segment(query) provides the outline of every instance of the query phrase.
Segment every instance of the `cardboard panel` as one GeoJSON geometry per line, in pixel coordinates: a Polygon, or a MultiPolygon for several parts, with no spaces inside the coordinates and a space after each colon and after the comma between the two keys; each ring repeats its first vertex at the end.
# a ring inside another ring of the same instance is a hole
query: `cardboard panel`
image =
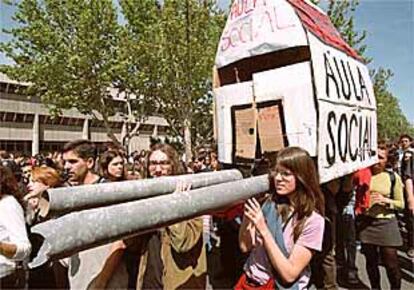
{"type": "MultiPolygon", "coordinates": [[[[310,60],[311,59],[309,46],[298,46],[264,54],[248,58],[242,59],[219,69],[218,74],[219,82],[221,86],[242,82],[251,81],[254,74],[279,68],[285,67],[289,65],[296,64],[310,60]]],[[[214,73],[213,75],[213,83],[214,81],[214,73]]]]}
{"type": "Polygon", "coordinates": [[[308,151],[311,156],[316,156],[317,148],[317,120],[314,96],[312,85],[311,70],[311,63],[307,61],[302,63],[287,66],[259,73],[253,75],[254,92],[258,106],[263,103],[279,101],[283,106],[283,120],[285,132],[284,136],[288,139],[286,146],[299,146],[308,151]]]}
{"type": "Polygon", "coordinates": [[[258,135],[260,140],[261,148],[261,153],[263,154],[266,152],[275,152],[285,147],[284,140],[284,134],[282,126],[281,113],[279,109],[281,109],[281,105],[274,105],[258,109],[258,135]]]}
{"type": "Polygon", "coordinates": [[[231,164],[233,162],[234,154],[234,144],[233,140],[235,133],[234,123],[232,120],[232,107],[242,106],[246,109],[246,105],[252,104],[253,100],[252,82],[245,82],[221,87],[214,89],[215,98],[216,116],[217,139],[219,161],[225,163],[231,164]]]}
{"type": "Polygon", "coordinates": [[[240,160],[253,160],[255,156],[256,142],[256,135],[255,109],[250,106],[246,108],[233,108],[233,117],[235,137],[235,143],[234,156],[235,161],[240,160]]]}
{"type": "Polygon", "coordinates": [[[376,105],[375,97],[368,69],[359,56],[342,40],[327,16],[316,7],[306,1],[296,0],[284,0],[262,1],[247,0],[233,2],[225,28],[221,37],[216,57],[216,64],[222,87],[215,89],[218,132],[219,160],[226,163],[234,163],[234,155],[243,158],[253,158],[258,136],[263,153],[283,146],[298,146],[308,151],[311,156],[317,157],[320,181],[325,182],[341,177],[377,162],[376,152],[377,148],[376,105]],[[262,105],[267,102],[278,102],[282,105],[277,107],[262,105]],[[253,103],[253,96],[259,111],[252,111],[253,103]],[[251,129],[256,128],[255,113],[258,134],[251,134],[251,129]],[[244,81],[244,85],[234,82],[244,81]]]}
{"type": "Polygon", "coordinates": [[[374,93],[368,70],[364,64],[350,57],[343,52],[323,43],[309,32],[309,39],[311,47],[312,58],[315,80],[316,94],[319,112],[318,133],[318,165],[321,182],[325,182],[348,174],[360,169],[365,168],[377,162],[377,138],[376,105],[374,93]]]}
{"type": "Polygon", "coordinates": [[[307,46],[307,41],[304,29],[292,6],[285,0],[259,1],[252,0],[246,0],[242,1],[234,1],[230,10],[226,25],[220,40],[216,57],[216,65],[219,69],[229,64],[245,58],[264,54],[275,51],[297,46],[307,46]]]}
{"type": "Polygon", "coordinates": [[[318,157],[318,165],[321,182],[325,182],[348,174],[376,163],[377,138],[376,137],[376,114],[375,110],[365,111],[352,110],[345,106],[341,106],[322,101],[319,106],[320,117],[319,124],[320,122],[318,157]]]}

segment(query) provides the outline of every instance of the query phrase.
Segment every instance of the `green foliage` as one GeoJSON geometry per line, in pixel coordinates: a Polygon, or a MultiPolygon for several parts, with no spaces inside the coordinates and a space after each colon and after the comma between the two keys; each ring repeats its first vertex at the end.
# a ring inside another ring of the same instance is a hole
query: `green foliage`
{"type": "Polygon", "coordinates": [[[8,31],[13,39],[0,47],[16,64],[2,67],[2,71],[12,78],[31,83],[27,93],[41,97],[42,101],[55,113],[61,113],[62,109],[76,108],[82,113],[91,114],[93,108],[102,108],[102,113],[109,115],[112,107],[104,106],[104,100],[107,95],[107,88],[112,85],[114,77],[114,67],[116,63],[116,48],[118,44],[118,32],[117,15],[111,0],[73,0],[63,1],[47,0],[43,1],[23,0],[18,4],[18,10],[14,17],[19,26],[8,31]]]}
{"type": "MultiPolygon", "coordinates": [[[[0,48],[15,63],[11,65],[2,66],[0,70],[13,79],[31,83],[26,92],[30,96],[38,96],[54,116],[61,114],[62,110],[74,108],[85,114],[92,115],[98,118],[102,117],[109,136],[114,142],[118,141],[112,131],[109,121],[109,117],[119,110],[125,110],[120,106],[116,106],[110,97],[108,88],[116,87],[130,95],[131,90],[126,90],[128,78],[125,77],[128,67],[120,45],[125,38],[118,23],[118,14],[112,0],[69,0],[65,1],[49,0],[38,1],[34,0],[23,0],[18,2],[14,19],[16,23],[16,27],[6,31],[12,38],[9,42],[2,44],[0,48]]],[[[141,98],[136,98],[133,105],[138,108],[146,101],[141,98]]]]}
{"type": "Polygon", "coordinates": [[[413,136],[414,130],[412,124],[410,124],[406,117],[402,112],[397,98],[389,91],[387,83],[393,75],[391,71],[381,68],[380,67],[377,71],[372,71],[374,90],[377,101],[377,116],[378,138],[385,140],[396,141],[402,133],[407,133],[413,136]]]}
{"type": "Polygon", "coordinates": [[[160,103],[162,114],[168,120],[176,134],[183,136],[181,130],[187,120],[190,124],[193,141],[202,142],[204,138],[212,137],[212,108],[211,81],[212,69],[217,46],[224,24],[225,17],[223,13],[215,8],[214,1],[207,1],[191,0],[185,1],[169,0],[164,2],[163,12],[161,17],[162,53],[160,67],[162,71],[160,75],[160,103]]]}
{"type": "Polygon", "coordinates": [[[367,46],[366,47],[365,40],[367,35],[367,31],[363,30],[362,32],[356,31],[354,22],[355,20],[353,15],[356,9],[359,4],[359,0],[329,0],[327,13],[331,20],[333,24],[337,29],[340,33],[343,39],[361,55],[368,64],[371,60],[371,58],[368,58],[365,54],[367,46]]]}
{"type": "Polygon", "coordinates": [[[119,68],[117,70],[120,81],[120,86],[125,86],[122,88],[146,99],[145,106],[141,106],[141,113],[154,110],[152,100],[157,92],[157,61],[160,57],[160,35],[159,26],[160,8],[156,1],[152,0],[120,0],[121,11],[126,21],[120,31],[120,46],[118,58],[118,64],[119,68]]]}
{"type": "Polygon", "coordinates": [[[25,93],[39,97],[54,115],[62,114],[62,110],[74,108],[85,114],[100,113],[110,134],[109,118],[117,109],[110,100],[108,88],[115,87],[125,94],[128,106],[128,115],[143,116],[147,114],[162,114],[168,121],[175,136],[183,136],[183,127],[190,127],[194,140],[212,137],[211,106],[212,102],[210,77],[217,43],[224,24],[224,14],[217,9],[213,0],[168,0],[161,2],[154,0],[118,0],[124,21],[119,24],[119,15],[112,0],[69,0],[65,1],[49,0],[22,0],[17,5],[17,12],[14,18],[17,23],[16,27],[7,32],[13,37],[9,42],[2,44],[0,48],[15,64],[1,67],[1,71],[14,79],[32,84],[25,93]]]}
{"type": "Polygon", "coordinates": [[[129,70],[134,72],[136,81],[132,82],[138,87],[145,90],[145,96],[151,96],[157,103],[157,110],[168,122],[170,126],[170,136],[184,138],[184,129],[189,126],[193,142],[200,143],[212,137],[212,112],[211,77],[216,49],[221,32],[224,26],[225,15],[215,7],[215,1],[209,0],[200,1],[196,0],[165,0],[161,6],[156,1],[146,0],[124,0],[120,2],[123,14],[127,23],[124,27],[124,31],[130,40],[129,45],[125,47],[125,55],[132,57],[129,61],[133,64],[129,70]]]}

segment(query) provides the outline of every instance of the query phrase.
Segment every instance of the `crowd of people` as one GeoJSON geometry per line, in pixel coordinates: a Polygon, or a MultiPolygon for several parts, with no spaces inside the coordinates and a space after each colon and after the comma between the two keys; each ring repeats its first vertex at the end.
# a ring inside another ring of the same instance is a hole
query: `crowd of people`
{"type": "MultiPolygon", "coordinates": [[[[216,154],[210,147],[200,148],[192,162],[186,164],[172,146],[165,144],[154,144],[149,151],[134,152],[128,156],[122,148],[112,145],[99,151],[89,140],[76,140],[65,144],[60,152],[30,157],[14,152],[0,151],[0,289],[103,289],[108,288],[147,289],[307,289],[311,283],[322,289],[337,289],[339,279],[344,279],[350,288],[359,284],[356,255],[359,245],[366,260],[366,269],[372,289],[380,289],[380,262],[385,266],[391,289],[401,289],[401,272],[397,250],[406,251],[408,257],[414,259],[413,229],[414,209],[413,183],[414,169],[414,152],[412,138],[403,134],[397,144],[378,144],[378,164],[319,186],[315,162],[304,149],[291,147],[280,150],[275,160],[262,159],[252,172],[257,175],[267,173],[271,190],[231,208],[183,221],[146,233],[80,252],[67,258],[50,262],[37,268],[28,269],[27,263],[38,247],[36,239],[32,239],[30,232],[31,227],[48,219],[48,202],[43,193],[51,188],[123,181],[222,170],[216,154]]],[[[173,195],[189,191],[192,185],[179,182],[173,195]]]]}

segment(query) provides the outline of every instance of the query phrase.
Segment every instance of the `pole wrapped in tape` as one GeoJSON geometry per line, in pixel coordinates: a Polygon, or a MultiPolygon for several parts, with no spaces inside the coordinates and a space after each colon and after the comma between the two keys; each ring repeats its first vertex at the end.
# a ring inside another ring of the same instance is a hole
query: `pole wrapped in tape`
{"type": "Polygon", "coordinates": [[[201,215],[228,206],[236,204],[241,201],[269,190],[269,181],[266,175],[196,189],[188,192],[165,195],[114,205],[71,213],[36,225],[32,228],[31,232],[42,240],[40,247],[36,255],[29,265],[32,268],[39,266],[52,259],[64,258],[74,253],[152,230],[201,215]]]}
{"type": "Polygon", "coordinates": [[[45,198],[49,201],[48,208],[49,215],[61,215],[65,213],[84,209],[93,208],[136,200],[164,194],[172,193],[175,190],[177,181],[181,180],[187,183],[191,183],[193,188],[198,188],[221,183],[242,179],[242,175],[237,169],[203,173],[174,176],[168,176],[159,178],[96,184],[50,189],[45,193],[45,198]]]}

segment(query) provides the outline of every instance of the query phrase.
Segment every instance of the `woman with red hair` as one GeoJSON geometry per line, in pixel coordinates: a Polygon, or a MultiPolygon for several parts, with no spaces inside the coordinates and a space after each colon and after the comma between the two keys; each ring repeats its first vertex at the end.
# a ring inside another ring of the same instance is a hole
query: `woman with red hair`
{"type": "Polygon", "coordinates": [[[30,224],[39,218],[45,217],[47,213],[47,203],[45,199],[41,197],[41,193],[45,191],[48,188],[53,188],[58,187],[62,185],[62,180],[57,170],[51,167],[44,166],[40,167],[34,167],[32,171],[28,186],[29,194],[24,198],[28,203],[29,208],[28,216],[33,215],[33,216],[27,218],[30,219],[29,224],[30,224]]]}
{"type": "MultiPolygon", "coordinates": [[[[35,224],[40,222],[46,218],[48,211],[48,202],[42,196],[42,194],[46,189],[58,187],[62,185],[62,180],[58,171],[54,168],[42,165],[44,166],[33,167],[31,175],[27,188],[29,192],[24,198],[26,200],[28,208],[27,209],[26,219],[29,224],[35,224]]],[[[55,289],[64,288],[65,280],[58,273],[63,270],[59,263],[50,263],[34,269],[30,270],[28,283],[29,289],[55,289]]],[[[36,248],[38,241],[32,240],[34,248],[36,248]]]]}

